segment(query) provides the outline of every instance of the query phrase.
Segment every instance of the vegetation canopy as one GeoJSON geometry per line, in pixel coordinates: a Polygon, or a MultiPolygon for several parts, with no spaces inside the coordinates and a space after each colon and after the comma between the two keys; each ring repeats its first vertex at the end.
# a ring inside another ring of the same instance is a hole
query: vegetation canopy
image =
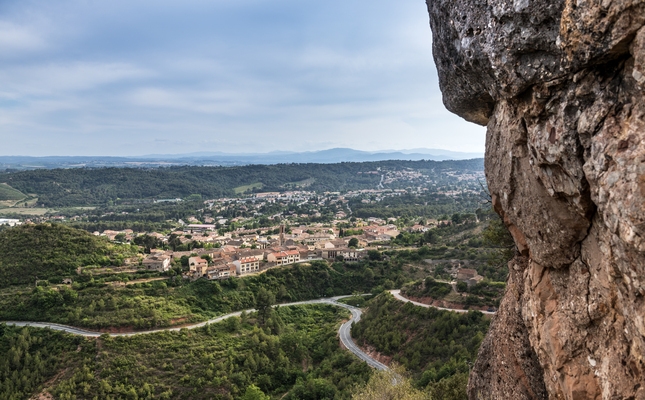
{"type": "Polygon", "coordinates": [[[44,280],[49,279],[58,280],[75,274],[78,267],[89,265],[121,265],[126,257],[132,255],[133,251],[130,246],[117,246],[83,231],[59,224],[27,224],[0,231],[0,287],[6,287],[10,285],[35,283],[36,279],[44,280]]]}

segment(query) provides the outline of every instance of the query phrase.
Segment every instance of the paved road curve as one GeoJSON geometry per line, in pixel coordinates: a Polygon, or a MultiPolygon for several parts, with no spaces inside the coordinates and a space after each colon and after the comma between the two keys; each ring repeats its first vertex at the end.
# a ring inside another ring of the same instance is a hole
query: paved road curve
{"type": "Polygon", "coordinates": [[[341,341],[345,347],[373,368],[380,370],[388,370],[387,366],[372,358],[361,350],[354,342],[351,336],[351,327],[354,323],[359,321],[362,314],[362,311],[358,308],[341,303],[335,302],[333,304],[346,308],[352,313],[352,319],[344,323],[339,330],[339,334],[341,341]]]}
{"type": "MultiPolygon", "coordinates": [[[[324,298],[313,300],[280,304],[281,307],[296,305],[315,304],[329,304],[348,309],[352,315],[352,319],[343,324],[339,330],[339,334],[341,341],[345,347],[359,358],[367,363],[372,367],[381,370],[387,370],[388,367],[367,355],[357,346],[351,337],[351,325],[355,322],[359,321],[362,313],[360,309],[336,301],[342,298],[352,296],[336,296],[338,297],[324,298]]],[[[17,321],[5,321],[6,325],[23,326],[28,326],[40,328],[47,328],[87,337],[99,337],[102,333],[60,324],[41,322],[17,321]]],[[[228,318],[241,315],[243,311],[231,313],[213,319],[199,323],[181,327],[167,328],[124,333],[111,333],[110,336],[131,336],[166,331],[178,331],[181,329],[193,329],[207,325],[207,324],[216,323],[228,318]]],[[[245,312],[252,312],[256,310],[250,309],[245,312]]]]}
{"type": "MultiPolygon", "coordinates": [[[[432,307],[441,310],[451,311],[461,313],[466,313],[472,310],[455,309],[439,307],[427,304],[416,302],[406,298],[400,295],[400,290],[390,290],[389,292],[397,299],[404,302],[409,302],[417,306],[428,308],[432,307]]],[[[476,310],[484,313],[482,314],[494,315],[496,312],[476,310]]]]}

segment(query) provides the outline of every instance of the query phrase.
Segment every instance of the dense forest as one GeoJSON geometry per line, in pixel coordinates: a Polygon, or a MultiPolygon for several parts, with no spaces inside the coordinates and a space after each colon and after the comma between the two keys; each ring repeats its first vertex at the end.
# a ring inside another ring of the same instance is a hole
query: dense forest
{"type": "Polygon", "coordinates": [[[42,386],[44,382],[51,378],[64,368],[74,369],[78,366],[89,348],[95,348],[81,337],[41,329],[17,328],[0,324],[0,354],[4,355],[0,360],[0,399],[15,400],[28,398],[42,386]]]}
{"type": "Polygon", "coordinates": [[[462,394],[454,399],[465,399],[465,382],[469,369],[468,365],[475,360],[479,347],[488,329],[489,321],[482,313],[472,311],[462,314],[430,308],[424,308],[396,300],[388,293],[384,293],[369,302],[368,309],[359,322],[352,327],[352,336],[359,344],[371,346],[383,355],[392,357],[393,361],[401,365],[410,372],[417,387],[433,390],[435,386],[439,387],[454,386],[459,387],[462,394]]]}
{"type": "Polygon", "coordinates": [[[33,283],[37,280],[58,279],[76,274],[76,268],[87,265],[121,265],[126,257],[136,254],[137,250],[129,246],[122,246],[111,244],[105,239],[96,237],[84,231],[58,224],[40,224],[36,225],[28,224],[0,231],[0,287],[5,287],[11,285],[33,283]]]}
{"type": "Polygon", "coordinates": [[[339,191],[355,189],[374,189],[380,182],[379,174],[367,174],[361,173],[382,168],[411,168],[432,171],[464,170],[481,171],[483,167],[483,159],[461,161],[389,161],[358,163],[253,165],[238,167],[177,167],[150,169],[122,168],[41,170],[0,173],[0,181],[23,193],[37,196],[39,204],[48,207],[102,205],[117,201],[168,198],[185,198],[193,194],[198,194],[206,198],[212,198],[235,195],[235,188],[262,183],[262,191],[283,190],[299,182],[307,182],[307,190],[326,191],[339,191]]]}
{"type": "Polygon", "coordinates": [[[0,361],[0,399],[22,399],[44,390],[58,399],[235,399],[270,399],[265,394],[288,400],[311,399],[349,399],[353,385],[366,382],[372,372],[367,365],[339,347],[336,335],[340,321],[347,317],[347,311],[328,305],[277,308],[264,319],[255,314],[232,317],[223,322],[192,330],[171,331],[128,337],[112,337],[105,335],[96,339],[87,339],[41,329],[0,326],[0,350],[9,356],[0,361]]]}
{"type": "Polygon", "coordinates": [[[359,199],[352,200],[349,204],[353,212],[353,216],[361,218],[377,217],[385,219],[390,218],[402,218],[416,220],[431,218],[438,219],[442,216],[446,217],[458,213],[471,212],[482,206],[482,197],[478,194],[462,194],[458,196],[450,197],[434,193],[428,193],[420,195],[405,194],[401,196],[394,196],[385,198],[378,202],[366,204],[359,199]]]}

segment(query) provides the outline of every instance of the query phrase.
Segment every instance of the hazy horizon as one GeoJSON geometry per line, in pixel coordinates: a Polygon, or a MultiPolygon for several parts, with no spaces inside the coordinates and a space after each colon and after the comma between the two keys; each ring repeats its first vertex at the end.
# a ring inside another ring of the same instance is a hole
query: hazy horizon
{"type": "Polygon", "coordinates": [[[36,156],[25,154],[0,154],[0,157],[33,157],[37,158],[56,157],[98,157],[131,158],[156,156],[161,157],[196,156],[203,154],[222,155],[231,156],[242,155],[246,156],[253,155],[292,154],[318,153],[339,150],[348,150],[375,154],[382,153],[423,154],[432,154],[436,155],[453,154],[470,154],[483,156],[485,152],[465,152],[442,149],[419,148],[415,149],[387,149],[370,151],[353,148],[326,148],[318,150],[300,151],[293,151],[279,150],[252,152],[236,152],[214,151],[201,151],[182,153],[146,153],[130,155],[123,155],[117,154],[103,155],[89,154],[83,155],[49,154],[36,156]]]}
{"type": "Polygon", "coordinates": [[[454,151],[484,153],[484,129],[447,112],[443,106],[431,49],[431,35],[425,3],[376,1],[304,3],[293,0],[222,0],[213,2],[190,0],[184,2],[156,1],[93,3],[75,0],[57,2],[8,0],[0,3],[0,57],[4,65],[0,73],[0,127],[1,153],[29,156],[131,156],[201,152],[260,153],[275,151],[314,151],[342,147],[373,151],[412,148],[439,148],[454,151]]]}

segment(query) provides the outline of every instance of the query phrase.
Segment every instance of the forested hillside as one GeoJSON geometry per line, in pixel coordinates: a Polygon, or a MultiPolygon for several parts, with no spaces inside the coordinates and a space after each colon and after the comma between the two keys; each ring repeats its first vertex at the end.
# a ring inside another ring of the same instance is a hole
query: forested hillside
{"type": "Polygon", "coordinates": [[[371,373],[369,366],[338,346],[337,331],[339,323],[348,316],[347,311],[328,305],[283,307],[273,312],[264,322],[254,314],[228,318],[223,322],[192,330],[168,331],[130,337],[111,337],[106,335],[96,339],[86,339],[41,329],[8,327],[0,324],[0,351],[8,356],[0,360],[0,399],[23,399],[39,393],[48,393],[59,399],[250,399],[283,398],[287,400],[314,399],[349,399],[353,385],[366,382],[371,373]]]}
{"type": "Polygon", "coordinates": [[[101,238],[96,237],[84,231],[58,224],[44,224],[34,225],[28,224],[0,231],[0,287],[5,287],[10,285],[32,283],[37,279],[57,279],[74,274],[77,267],[88,265],[121,265],[124,258],[130,255],[133,250],[128,246],[116,246],[101,238]]]}
{"type": "Polygon", "coordinates": [[[388,356],[411,372],[418,386],[424,388],[428,386],[451,386],[460,387],[464,398],[469,363],[475,360],[480,345],[488,329],[489,321],[483,314],[478,312],[460,313],[420,307],[394,299],[388,292],[377,297],[368,304],[368,309],[359,322],[352,327],[352,335],[359,344],[371,346],[377,351],[388,356]]]}
{"type": "Polygon", "coordinates": [[[36,170],[32,171],[8,172],[0,174],[0,181],[23,193],[35,194],[38,198],[38,204],[48,207],[78,206],[104,204],[118,200],[169,198],[185,198],[194,193],[207,198],[235,195],[235,189],[247,185],[259,187],[260,182],[263,191],[283,190],[287,187],[297,187],[298,182],[306,182],[307,190],[328,191],[375,188],[380,182],[380,175],[363,173],[381,168],[411,168],[437,172],[451,170],[483,170],[483,163],[481,159],[462,161],[389,161],[358,163],[253,165],[238,167],[180,167],[149,169],[124,168],[36,170]]]}
{"type": "MultiPolygon", "coordinates": [[[[95,356],[96,348],[95,343],[81,337],[43,329],[9,327],[0,323],[0,352],[3,356],[0,360],[0,399],[14,400],[29,398],[41,388],[43,384],[63,370],[68,371],[70,376],[74,375],[84,358],[95,356]]],[[[79,375],[88,376],[84,371],[78,370],[79,375]]]]}

